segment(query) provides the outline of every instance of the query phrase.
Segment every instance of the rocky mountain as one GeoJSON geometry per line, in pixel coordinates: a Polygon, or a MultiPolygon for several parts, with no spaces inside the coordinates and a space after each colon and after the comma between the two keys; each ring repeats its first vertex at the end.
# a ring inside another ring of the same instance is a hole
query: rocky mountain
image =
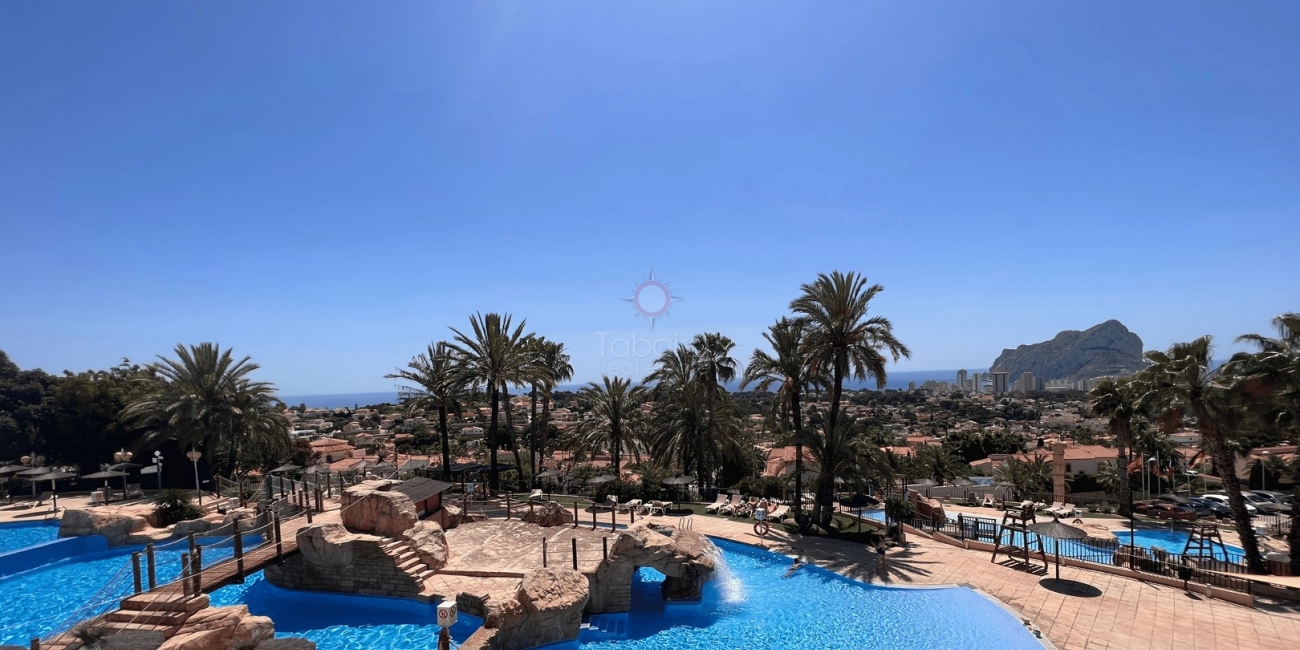
{"type": "Polygon", "coordinates": [[[1013,381],[1027,370],[1042,379],[1087,379],[1108,376],[1133,374],[1144,367],[1142,339],[1117,320],[1110,320],[1083,331],[1068,330],[1060,332],[1052,340],[1034,344],[1021,345],[1015,349],[1004,349],[991,366],[991,371],[1007,371],[1013,381]]]}

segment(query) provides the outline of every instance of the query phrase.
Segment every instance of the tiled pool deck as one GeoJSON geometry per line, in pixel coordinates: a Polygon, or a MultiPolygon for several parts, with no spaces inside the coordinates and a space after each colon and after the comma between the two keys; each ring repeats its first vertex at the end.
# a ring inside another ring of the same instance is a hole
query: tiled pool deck
{"type": "MultiPolygon", "coordinates": [[[[762,544],[773,551],[807,556],[821,566],[863,581],[893,586],[966,584],[992,595],[1038,627],[1061,650],[1124,649],[1141,650],[1224,649],[1278,650],[1295,648],[1300,638],[1300,604],[1261,603],[1255,609],[1188,594],[1184,590],[1103,573],[1062,566],[1061,581],[990,562],[988,553],[964,550],[912,534],[907,550],[893,549],[887,557],[887,572],[876,572],[876,555],[857,544],[821,538],[797,538],[775,532],[760,541],[749,524],[709,516],[691,516],[693,531],[749,544],[762,544]]],[[[678,517],[655,517],[659,523],[678,525],[678,517]]]]}

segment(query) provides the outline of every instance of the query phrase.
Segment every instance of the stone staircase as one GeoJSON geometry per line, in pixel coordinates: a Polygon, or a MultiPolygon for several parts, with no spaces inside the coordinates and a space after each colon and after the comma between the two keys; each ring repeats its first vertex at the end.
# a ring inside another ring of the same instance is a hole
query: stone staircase
{"type": "Polygon", "coordinates": [[[628,638],[629,617],[627,613],[591,614],[580,628],[579,639],[584,642],[593,642],[609,640],[620,640],[628,638]]]}
{"type": "Polygon", "coordinates": [[[393,558],[397,569],[410,576],[422,585],[429,578],[437,572],[425,564],[411,545],[405,539],[395,539],[387,538],[380,546],[381,550],[387,555],[393,558]]]}

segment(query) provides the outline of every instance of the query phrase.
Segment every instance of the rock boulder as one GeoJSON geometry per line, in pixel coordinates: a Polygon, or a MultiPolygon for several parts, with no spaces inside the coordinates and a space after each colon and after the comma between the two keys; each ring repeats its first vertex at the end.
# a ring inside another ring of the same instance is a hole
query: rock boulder
{"type": "Polygon", "coordinates": [[[341,514],[343,523],[350,531],[375,534],[387,537],[397,537],[414,526],[419,520],[413,502],[405,495],[390,489],[394,483],[390,481],[366,481],[345,489],[341,501],[341,514]]]}
{"type": "Polygon", "coordinates": [[[373,536],[352,534],[340,523],[323,523],[305,527],[297,533],[298,548],[305,559],[312,565],[323,568],[342,568],[354,566],[355,561],[355,544],[362,539],[377,543],[379,538],[373,536]]]}
{"type": "Polygon", "coordinates": [[[503,602],[489,603],[483,627],[496,630],[490,646],[496,650],[519,650],[576,638],[579,632],[583,610],[588,600],[588,579],[578,571],[551,568],[532,571],[525,574],[521,585],[514,598],[503,602]]]}
{"type": "Polygon", "coordinates": [[[631,600],[630,587],[633,574],[640,567],[652,567],[666,576],[662,589],[666,600],[675,600],[699,598],[704,581],[712,574],[715,564],[715,549],[702,534],[670,527],[655,528],[641,522],[631,526],[617,538],[611,546],[608,558],[601,563],[592,579],[591,593],[587,609],[588,613],[623,612],[630,610],[631,600]]]}
{"type": "Polygon", "coordinates": [[[113,513],[103,513],[87,510],[70,509],[65,510],[60,524],[59,537],[101,535],[107,538],[109,546],[120,546],[126,544],[132,533],[144,530],[147,521],[141,516],[113,513]]]}
{"type": "Polygon", "coordinates": [[[211,527],[211,522],[204,519],[195,519],[178,522],[174,525],[172,531],[173,535],[180,537],[186,536],[190,533],[200,534],[208,531],[211,527]]]}
{"type": "Polygon", "coordinates": [[[438,522],[444,530],[450,530],[455,528],[461,524],[463,515],[462,511],[459,507],[450,505],[445,505],[433,515],[432,519],[438,522]]]}
{"type": "Polygon", "coordinates": [[[258,515],[256,509],[252,508],[236,508],[228,511],[221,520],[221,526],[227,526],[236,521],[240,521],[241,529],[249,529],[253,528],[258,515]]]}
{"type": "Polygon", "coordinates": [[[542,527],[550,527],[574,524],[573,512],[557,502],[549,501],[541,504],[532,506],[522,517],[523,521],[536,524],[542,527]]]}
{"type": "Polygon", "coordinates": [[[416,552],[424,564],[435,571],[440,570],[447,564],[449,553],[445,533],[440,525],[434,521],[421,521],[409,530],[403,533],[403,537],[416,552]]]}

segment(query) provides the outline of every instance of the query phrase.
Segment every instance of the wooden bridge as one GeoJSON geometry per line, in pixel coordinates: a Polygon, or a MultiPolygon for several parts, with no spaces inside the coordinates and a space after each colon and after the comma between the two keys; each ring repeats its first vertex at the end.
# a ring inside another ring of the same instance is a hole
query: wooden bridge
{"type": "MultiPolygon", "coordinates": [[[[133,554],[133,564],[135,593],[122,600],[119,607],[100,616],[96,626],[103,635],[124,631],[155,631],[170,639],[193,614],[209,605],[209,594],[227,585],[242,583],[247,575],[256,573],[298,551],[297,532],[311,524],[336,522],[340,520],[337,502],[324,501],[325,512],[314,512],[312,517],[307,516],[307,511],[281,521],[277,518],[267,525],[266,541],[245,553],[242,548],[242,536],[253,533],[259,529],[243,531],[235,538],[235,556],[206,567],[201,566],[202,549],[182,555],[182,576],[175,580],[146,589],[145,573],[141,570],[139,553],[133,554]],[[197,571],[190,569],[191,558],[200,565],[197,571]]],[[[33,649],[63,650],[75,642],[75,635],[65,632],[42,644],[33,639],[33,649]]],[[[152,567],[148,567],[147,574],[152,575],[152,567]]]]}

